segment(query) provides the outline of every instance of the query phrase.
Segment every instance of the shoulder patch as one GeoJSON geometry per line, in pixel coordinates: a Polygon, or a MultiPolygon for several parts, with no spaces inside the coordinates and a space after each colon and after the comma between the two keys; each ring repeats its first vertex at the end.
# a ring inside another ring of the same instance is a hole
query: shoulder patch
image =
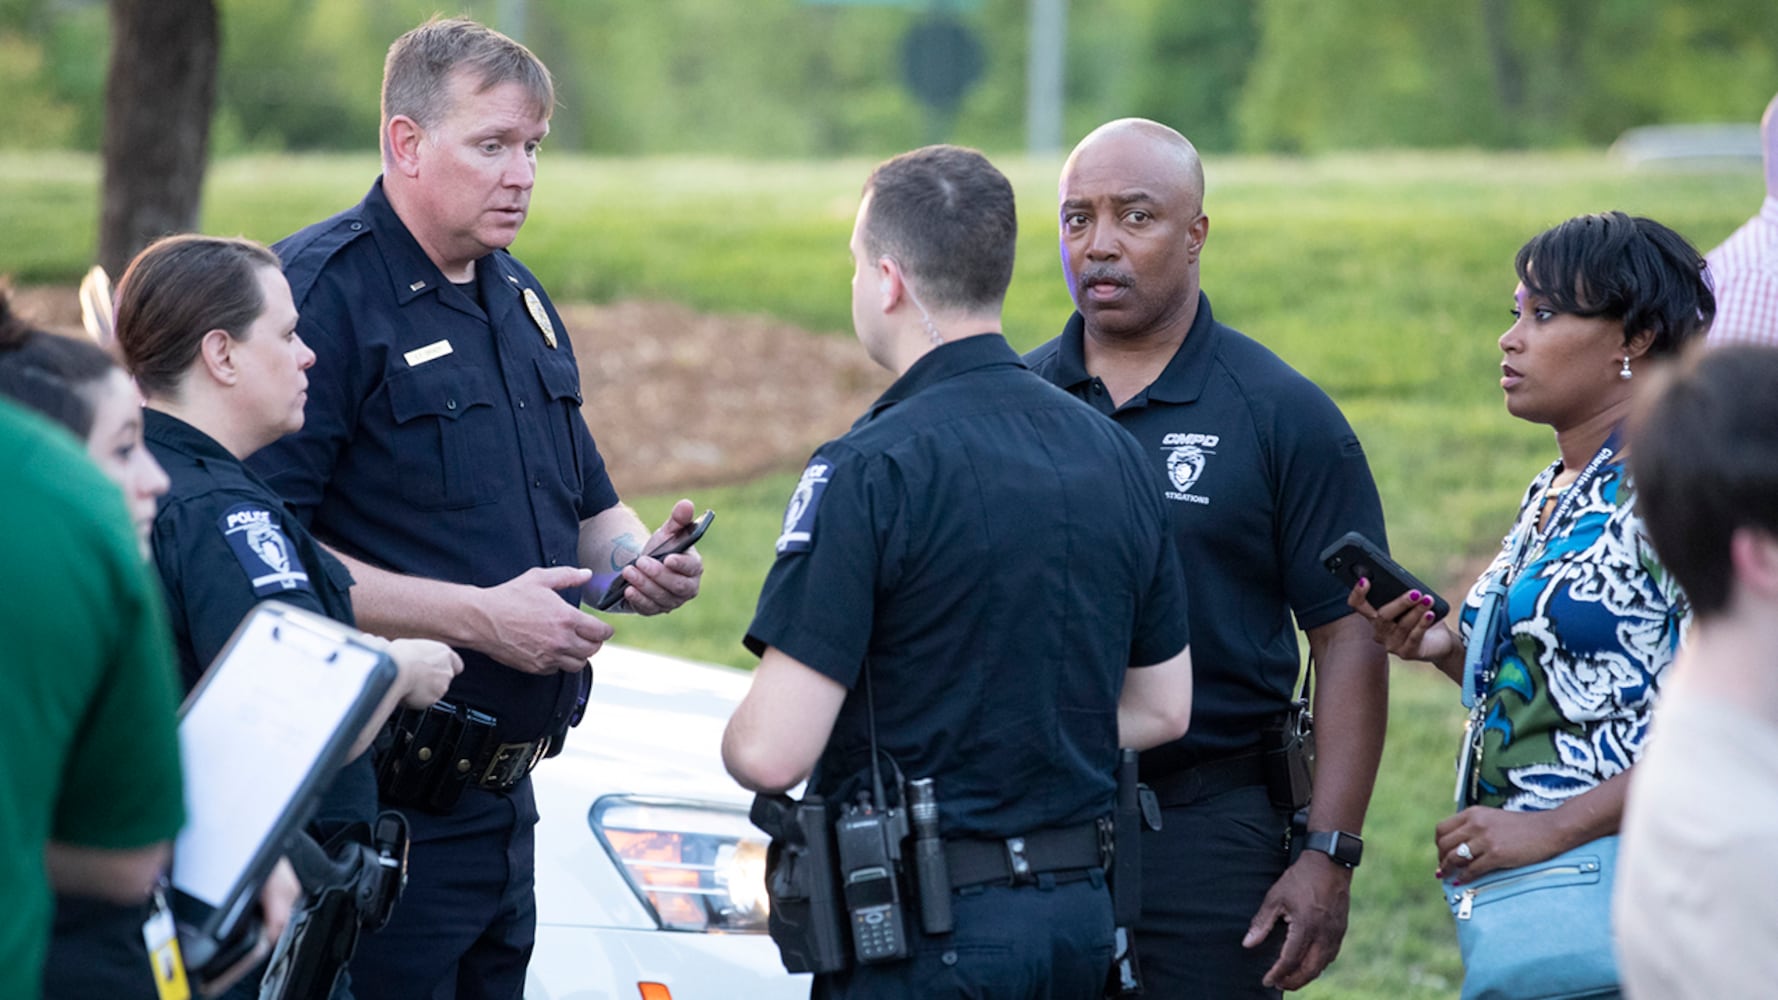
{"type": "Polygon", "coordinates": [[[219,518],[218,525],[251,583],[256,597],[267,597],[291,590],[313,590],[307,572],[293,546],[280,527],[272,511],[262,504],[246,503],[233,506],[219,518]]]}
{"type": "Polygon", "coordinates": [[[782,532],[776,543],[776,553],[780,555],[790,552],[808,551],[812,546],[812,533],[820,500],[831,478],[832,463],[818,454],[810,460],[791,496],[784,515],[782,532]]]}

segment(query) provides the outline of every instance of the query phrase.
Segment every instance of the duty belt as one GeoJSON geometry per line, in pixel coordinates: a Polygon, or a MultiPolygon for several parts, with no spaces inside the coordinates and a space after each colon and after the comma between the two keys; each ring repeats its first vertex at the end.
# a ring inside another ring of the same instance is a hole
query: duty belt
{"type": "Polygon", "coordinates": [[[500,744],[494,747],[476,780],[478,787],[502,793],[511,791],[536,765],[544,756],[550,742],[548,737],[531,741],[500,744]]]}
{"type": "Polygon", "coordinates": [[[1025,835],[1000,839],[948,839],[944,846],[952,888],[989,883],[1018,884],[1033,882],[1038,874],[1101,869],[1105,860],[1099,823],[1095,821],[1068,827],[1043,829],[1025,835]]]}
{"type": "Polygon", "coordinates": [[[494,743],[499,721],[492,715],[465,705],[441,700],[424,709],[403,709],[384,729],[377,740],[377,779],[381,799],[392,805],[418,808],[437,815],[446,814],[455,806],[465,788],[474,787],[500,793],[511,792],[546,754],[553,741],[547,736],[528,741],[494,743]]]}
{"type": "Polygon", "coordinates": [[[1267,785],[1267,776],[1263,753],[1255,751],[1206,762],[1163,775],[1147,778],[1144,783],[1153,790],[1162,807],[1185,806],[1238,788],[1267,785]]]}

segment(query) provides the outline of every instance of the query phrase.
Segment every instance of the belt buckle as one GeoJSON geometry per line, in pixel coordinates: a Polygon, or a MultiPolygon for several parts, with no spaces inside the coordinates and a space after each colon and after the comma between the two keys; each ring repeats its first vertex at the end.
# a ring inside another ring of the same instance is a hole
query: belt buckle
{"type": "Polygon", "coordinates": [[[1011,873],[1011,881],[1015,884],[1023,884],[1034,880],[1030,862],[1025,852],[1026,842],[1024,837],[1011,837],[1004,841],[1007,860],[1011,873]]]}
{"type": "Polygon", "coordinates": [[[546,745],[544,740],[500,744],[496,748],[480,779],[479,784],[502,791],[509,790],[519,782],[535,765],[546,745]]]}

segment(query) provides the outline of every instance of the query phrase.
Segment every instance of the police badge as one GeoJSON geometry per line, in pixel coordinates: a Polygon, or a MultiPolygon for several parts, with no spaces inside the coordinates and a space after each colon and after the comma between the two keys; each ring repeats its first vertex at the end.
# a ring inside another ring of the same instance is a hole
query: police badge
{"type": "Polygon", "coordinates": [[[552,349],[557,349],[557,336],[540,296],[532,288],[524,288],[522,295],[528,312],[541,331],[548,346],[552,349]]]}

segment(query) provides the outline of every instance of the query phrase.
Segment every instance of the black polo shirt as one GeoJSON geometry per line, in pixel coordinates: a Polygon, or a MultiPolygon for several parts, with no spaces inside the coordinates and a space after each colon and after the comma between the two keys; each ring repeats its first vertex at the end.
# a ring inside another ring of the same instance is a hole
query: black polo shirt
{"type": "MultiPolygon", "coordinates": [[[[146,445],[170,478],[169,490],[159,501],[152,537],[153,559],[162,581],[184,685],[189,692],[216,658],[247,613],[262,600],[275,599],[352,626],[351,576],[346,566],[320,546],[282,499],[217,441],[186,422],[160,411],[143,409],[146,445]]],[[[330,836],[336,823],[372,820],[375,814],[376,792],[373,766],[368,751],[343,767],[320,798],[314,822],[320,837],[330,836]]]]}
{"type": "Polygon", "coordinates": [[[1319,564],[1318,553],[1347,531],[1358,530],[1386,546],[1380,501],[1359,441],[1340,411],[1324,392],[1259,343],[1214,320],[1208,298],[1201,295],[1195,320],[1181,347],[1155,382],[1114,410],[1103,384],[1086,372],[1083,349],[1084,321],[1076,312],[1061,335],[1025,356],[1035,372],[1111,417],[1132,435],[1149,464],[1164,475],[1161,488],[1192,597],[1194,696],[1191,730],[1178,742],[1144,753],[1143,772],[1153,774],[1254,748],[1262,729],[1289,705],[1300,662],[1295,628],[1312,629],[1349,614],[1346,589],[1319,564]]]}
{"type": "MultiPolygon", "coordinates": [[[[300,316],[298,332],[315,352],[303,429],[254,454],[251,463],[325,542],[374,565],[406,574],[478,586],[497,585],[537,566],[576,566],[579,524],[619,502],[582,415],[580,377],[566,329],[535,277],[505,250],[477,260],[475,284],[463,289],[448,283],[395,214],[378,180],[360,205],[277,243],[300,316]]],[[[451,686],[451,696],[497,715],[502,741],[531,740],[550,732],[571,706],[580,681],[577,674],[529,675],[465,648],[463,672],[451,686]]]]}
{"type": "Polygon", "coordinates": [[[1113,808],[1117,702],[1126,668],[1163,662],[1187,645],[1186,597],[1153,474],[1129,438],[1110,422],[1032,375],[999,334],[943,344],[916,362],[843,437],[820,447],[794,493],[746,645],[757,654],[771,645],[851,689],[809,787],[828,796],[866,770],[870,756],[861,668],[869,662],[880,748],[910,778],[934,776],[945,836],[1008,836],[1090,820],[1113,808]]]}

